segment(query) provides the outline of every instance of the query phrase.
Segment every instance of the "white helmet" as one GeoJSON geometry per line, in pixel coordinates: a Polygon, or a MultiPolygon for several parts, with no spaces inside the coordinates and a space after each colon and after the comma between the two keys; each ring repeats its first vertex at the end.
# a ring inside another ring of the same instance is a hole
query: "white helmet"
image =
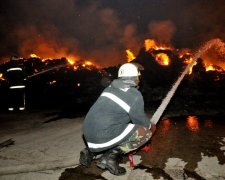
{"type": "Polygon", "coordinates": [[[118,73],[118,77],[131,77],[138,76],[140,75],[140,71],[139,71],[137,66],[131,63],[126,63],[122,65],[119,69],[118,73]]]}

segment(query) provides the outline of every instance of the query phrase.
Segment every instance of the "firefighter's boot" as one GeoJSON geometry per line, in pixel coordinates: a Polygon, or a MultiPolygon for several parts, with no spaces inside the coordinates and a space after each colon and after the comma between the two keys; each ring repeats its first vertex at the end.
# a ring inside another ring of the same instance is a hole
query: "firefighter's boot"
{"type": "Polygon", "coordinates": [[[97,161],[97,166],[102,169],[107,169],[110,173],[118,176],[123,175],[126,173],[126,169],[123,167],[119,166],[119,161],[121,160],[122,152],[118,149],[114,149],[110,150],[104,154],[102,156],[98,162],[97,161]]]}
{"type": "Polygon", "coordinates": [[[81,164],[87,167],[91,167],[90,166],[93,159],[94,155],[88,148],[83,149],[80,153],[80,159],[79,160],[80,164],[81,164]]]}

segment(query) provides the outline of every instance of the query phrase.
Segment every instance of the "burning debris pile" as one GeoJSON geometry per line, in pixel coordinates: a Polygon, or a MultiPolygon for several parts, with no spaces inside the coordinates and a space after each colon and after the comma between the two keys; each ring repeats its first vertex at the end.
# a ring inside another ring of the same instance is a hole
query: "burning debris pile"
{"type": "MultiPolygon", "coordinates": [[[[170,105],[168,110],[175,112],[183,111],[184,112],[191,113],[197,110],[203,111],[209,110],[209,112],[215,111],[224,113],[225,97],[224,95],[225,73],[224,69],[225,65],[224,57],[225,53],[225,45],[220,39],[214,39],[212,42],[213,46],[206,50],[203,49],[202,52],[197,53],[201,55],[190,69],[174,99],[170,105]],[[214,57],[212,60],[212,55],[214,53],[214,57]]],[[[186,66],[192,61],[193,56],[190,50],[179,50],[167,45],[159,45],[154,40],[148,39],[144,42],[145,46],[140,51],[136,58],[129,49],[128,61],[139,63],[144,66],[143,76],[144,75],[142,90],[145,98],[146,106],[151,108],[151,110],[157,108],[170,89],[171,86],[183,71],[186,66]]]]}
{"type": "MultiPolygon", "coordinates": [[[[116,78],[119,65],[112,67],[101,68],[90,61],[75,61],[70,58],[50,59],[51,58],[43,59],[32,53],[29,58],[21,58],[18,62],[24,67],[26,75],[26,91],[27,107],[34,108],[59,108],[79,112],[86,111],[95,100],[104,88],[110,83],[112,79],[116,78]]],[[[167,93],[171,86],[192,59],[192,55],[190,50],[180,50],[168,45],[162,45],[151,39],[146,39],[143,46],[136,57],[131,50],[126,50],[128,62],[138,63],[145,67],[141,77],[142,79],[140,89],[143,94],[147,108],[154,111],[159,105],[167,93]]],[[[195,109],[202,109],[206,110],[211,108],[218,111],[225,109],[225,94],[224,96],[225,85],[224,56],[215,55],[217,51],[211,51],[206,54],[204,54],[197,60],[195,65],[189,70],[189,74],[186,76],[169,107],[167,108],[172,112],[181,111],[190,113],[195,109]]],[[[0,85],[1,97],[6,104],[5,94],[7,94],[6,85],[6,81],[4,73],[8,63],[0,65],[0,85]]],[[[4,107],[4,103],[1,103],[1,108],[4,107]]]]}
{"type": "MultiPolygon", "coordinates": [[[[77,111],[77,112],[86,110],[97,97],[104,87],[108,85],[108,74],[103,70],[99,68],[95,65],[89,61],[85,61],[73,62],[65,58],[57,59],[42,59],[37,56],[31,55],[33,56],[27,59],[22,58],[18,60],[18,64],[23,67],[26,75],[25,81],[26,85],[26,106],[29,108],[51,108],[77,111]]],[[[8,63],[6,63],[0,66],[1,77],[0,84],[1,97],[2,101],[1,105],[2,109],[7,103],[6,94],[7,96],[7,79],[4,79],[4,74],[6,70],[8,63]]]]}

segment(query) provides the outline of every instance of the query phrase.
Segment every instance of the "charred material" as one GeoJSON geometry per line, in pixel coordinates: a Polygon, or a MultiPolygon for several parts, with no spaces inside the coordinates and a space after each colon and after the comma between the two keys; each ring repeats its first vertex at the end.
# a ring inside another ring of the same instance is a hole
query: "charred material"
{"type": "MultiPolygon", "coordinates": [[[[111,80],[117,77],[118,66],[104,68],[100,69],[93,65],[85,66],[81,63],[74,65],[68,64],[66,58],[47,60],[43,61],[38,58],[31,58],[27,59],[20,59],[19,63],[24,66],[26,76],[31,78],[27,78],[26,83],[26,105],[28,110],[37,109],[57,109],[61,111],[58,117],[67,116],[71,117],[84,115],[91,105],[106,86],[110,84],[111,80]],[[59,66],[61,68],[54,68],[59,66]],[[53,68],[51,71],[47,70],[53,68]],[[33,75],[38,74],[37,77],[33,75]],[[44,73],[40,72],[47,71],[44,73]]],[[[168,107],[165,113],[170,114],[177,114],[175,113],[186,114],[196,112],[200,114],[205,113],[224,113],[225,105],[225,71],[219,67],[215,70],[211,70],[207,71],[201,59],[199,59],[197,65],[193,66],[192,73],[185,77],[168,107]]],[[[141,64],[145,69],[141,72],[142,78],[140,89],[144,96],[146,108],[153,113],[159,105],[174,82],[186,66],[184,59],[180,58],[176,52],[169,50],[155,50],[148,53],[142,48],[137,57],[132,62],[141,64]],[[169,65],[163,66],[158,63],[155,59],[155,54],[166,53],[170,60],[169,65]]],[[[6,103],[5,95],[6,91],[6,81],[4,78],[4,73],[6,69],[7,63],[0,65],[0,71],[3,75],[0,80],[0,97],[1,99],[0,110],[4,112],[6,103]]]]}

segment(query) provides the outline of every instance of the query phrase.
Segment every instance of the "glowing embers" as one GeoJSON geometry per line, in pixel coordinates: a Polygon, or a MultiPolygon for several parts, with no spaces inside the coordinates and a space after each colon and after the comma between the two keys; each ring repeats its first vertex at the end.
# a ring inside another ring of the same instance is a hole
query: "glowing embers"
{"type": "Polygon", "coordinates": [[[94,64],[90,61],[86,61],[81,65],[84,67],[93,65],[94,64]]]}
{"type": "Polygon", "coordinates": [[[97,64],[96,66],[92,61],[88,60],[84,60],[86,61],[82,62],[81,66],[86,69],[91,70],[93,70],[93,68],[97,68],[97,64]]]}
{"type": "Polygon", "coordinates": [[[77,82],[76,87],[80,87],[81,85],[82,84],[78,83],[77,82]]]}
{"type": "Polygon", "coordinates": [[[199,125],[199,121],[197,117],[195,116],[188,116],[186,121],[186,125],[189,130],[193,132],[198,132],[200,130],[199,125]]]}
{"type": "Polygon", "coordinates": [[[41,60],[42,62],[46,62],[50,60],[55,60],[59,58],[60,56],[61,58],[59,59],[65,58],[70,65],[74,65],[78,60],[78,57],[77,57],[70,55],[60,54],[54,55],[54,56],[50,58],[49,56],[45,56],[44,58],[37,55],[33,53],[29,55],[31,56],[29,57],[33,58],[37,58],[41,60]]]}
{"type": "Polygon", "coordinates": [[[29,55],[31,56],[29,57],[34,58],[40,58],[40,57],[33,53],[29,55]]]}
{"type": "Polygon", "coordinates": [[[53,80],[48,83],[51,85],[52,85],[56,83],[58,81],[55,80],[53,80]]]}
{"type": "Polygon", "coordinates": [[[4,80],[3,81],[5,80],[2,73],[0,73],[0,80],[4,80]]]}

